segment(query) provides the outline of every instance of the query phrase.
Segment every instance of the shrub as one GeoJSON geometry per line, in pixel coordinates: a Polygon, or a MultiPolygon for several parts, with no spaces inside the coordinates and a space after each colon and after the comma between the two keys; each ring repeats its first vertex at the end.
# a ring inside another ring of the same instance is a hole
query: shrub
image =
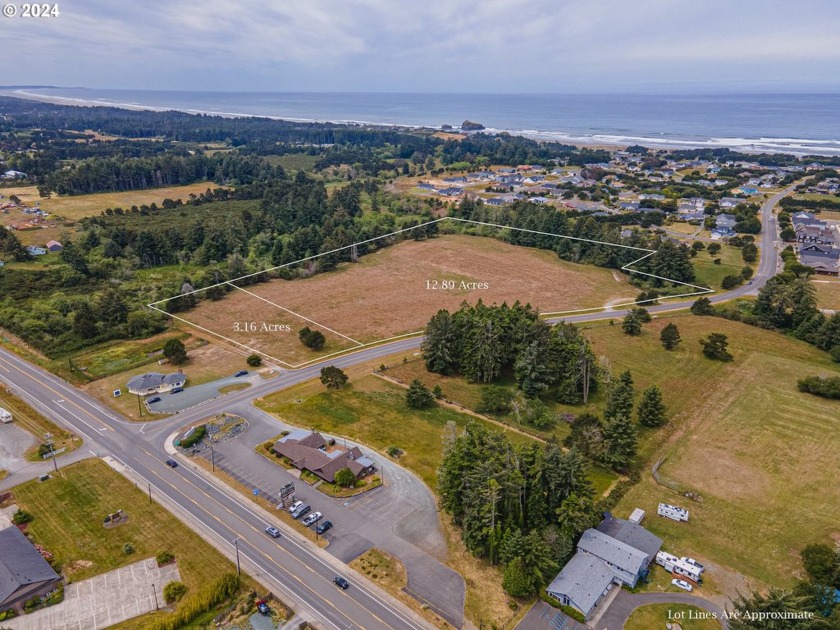
{"type": "Polygon", "coordinates": [[[172,603],[179,600],[187,591],[187,587],[180,581],[172,581],[165,585],[163,590],[164,598],[167,603],[172,603]]]}
{"type": "Polygon", "coordinates": [[[215,582],[206,585],[200,590],[185,598],[182,602],[177,611],[166,617],[158,619],[146,626],[146,630],[177,630],[186,626],[198,616],[210,610],[217,605],[235,595],[239,587],[239,577],[235,574],[229,573],[224,575],[215,582]]]}
{"type": "Polygon", "coordinates": [[[166,550],[159,552],[156,556],[156,562],[159,567],[170,563],[175,560],[175,556],[170,552],[166,550]]]}
{"type": "Polygon", "coordinates": [[[809,376],[798,381],[797,386],[800,391],[831,399],[840,399],[840,377],[829,377],[809,376]]]}
{"type": "Polygon", "coordinates": [[[434,405],[435,399],[430,390],[420,381],[416,379],[411,383],[409,388],[406,393],[406,402],[409,407],[417,409],[423,409],[434,405]]]}
{"type": "Polygon", "coordinates": [[[13,516],[12,520],[14,524],[22,524],[26,523],[31,522],[34,518],[32,514],[24,510],[18,509],[13,516]]]}
{"type": "Polygon", "coordinates": [[[356,481],[356,477],[353,473],[349,468],[342,468],[335,473],[335,483],[340,486],[347,488],[355,486],[356,481]]]}
{"type": "Polygon", "coordinates": [[[390,457],[397,458],[403,453],[402,449],[395,445],[391,445],[387,447],[386,452],[390,457]]]}
{"type": "Polygon", "coordinates": [[[190,448],[202,440],[206,433],[206,426],[202,424],[196,427],[194,431],[187,437],[180,440],[180,447],[185,449],[190,448]]]}
{"type": "Polygon", "coordinates": [[[129,543],[125,543],[122,548],[124,554],[129,555],[133,553],[134,551],[134,546],[129,543]]]}

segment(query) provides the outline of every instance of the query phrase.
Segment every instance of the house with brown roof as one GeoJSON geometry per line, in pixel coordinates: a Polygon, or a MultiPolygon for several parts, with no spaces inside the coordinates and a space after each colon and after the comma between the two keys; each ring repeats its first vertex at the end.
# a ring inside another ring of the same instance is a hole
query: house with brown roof
{"type": "Polygon", "coordinates": [[[334,483],[336,472],[344,468],[350,469],[358,480],[374,470],[374,462],[364,455],[358,447],[354,446],[348,449],[337,447],[329,451],[327,442],[320,433],[303,430],[296,430],[281,438],[274,444],[275,452],[291,461],[296,468],[309,471],[329,483],[334,483]]]}

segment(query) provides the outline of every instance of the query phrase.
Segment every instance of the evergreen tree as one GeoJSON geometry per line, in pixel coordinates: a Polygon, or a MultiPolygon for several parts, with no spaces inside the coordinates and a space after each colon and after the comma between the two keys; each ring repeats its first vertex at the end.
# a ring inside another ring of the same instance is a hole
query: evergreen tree
{"type": "Polygon", "coordinates": [[[659,427],[664,425],[666,421],[665,413],[666,409],[663,402],[661,391],[657,386],[653,385],[646,389],[643,393],[637,411],[639,423],[648,427],[659,427]]]}
{"type": "Polygon", "coordinates": [[[76,335],[83,339],[91,339],[97,335],[97,318],[92,308],[88,303],[83,301],[78,304],[74,311],[73,330],[76,335]]]}
{"type": "Polygon", "coordinates": [[[619,415],[605,423],[603,434],[606,447],[605,462],[619,472],[626,471],[636,454],[637,441],[635,428],[629,415],[619,415]]]}
{"type": "Polygon", "coordinates": [[[347,375],[338,367],[332,365],[321,368],[320,375],[320,381],[329,389],[338,389],[347,383],[348,379],[347,375]]]}
{"type": "Polygon", "coordinates": [[[628,418],[632,417],[634,391],[632,375],[629,370],[622,373],[617,381],[613,382],[612,386],[608,395],[604,413],[604,419],[608,422],[619,416],[623,416],[628,418]]]}
{"type": "Polygon", "coordinates": [[[729,361],[734,358],[728,351],[728,341],[726,335],[719,333],[711,333],[708,338],[699,340],[700,345],[703,347],[703,354],[708,358],[723,361],[729,361]]]}
{"type": "Polygon", "coordinates": [[[691,314],[703,316],[713,314],[714,310],[711,301],[706,297],[700,297],[692,305],[690,309],[691,314]]]}
{"type": "Polygon", "coordinates": [[[431,318],[426,327],[425,336],[421,346],[426,367],[428,371],[444,374],[449,374],[456,370],[457,363],[453,354],[455,346],[456,333],[453,323],[452,315],[444,308],[431,318]]]}
{"type": "Polygon", "coordinates": [[[174,365],[182,363],[187,359],[187,353],[184,344],[179,339],[173,338],[166,341],[163,348],[163,355],[174,365]]]}
{"type": "Polygon", "coordinates": [[[634,336],[641,334],[642,330],[642,321],[639,315],[634,309],[627,313],[622,322],[622,329],[626,334],[634,336]]]}
{"type": "Polygon", "coordinates": [[[667,350],[672,350],[676,348],[682,340],[677,327],[674,323],[668,323],[662,330],[660,334],[660,340],[663,346],[667,350]]]}
{"type": "Polygon", "coordinates": [[[547,346],[537,339],[522,348],[514,364],[514,374],[517,383],[526,396],[534,398],[549,388],[551,375],[548,364],[547,346]]]}
{"type": "Polygon", "coordinates": [[[505,591],[510,595],[514,597],[528,597],[534,592],[534,582],[525,565],[523,557],[516,557],[505,566],[502,585],[505,591]]]}
{"type": "Polygon", "coordinates": [[[435,404],[435,398],[429,389],[420,381],[416,379],[411,382],[406,394],[406,402],[409,407],[417,409],[422,409],[430,407],[435,404]]]}
{"type": "Polygon", "coordinates": [[[313,350],[321,350],[324,346],[326,342],[326,337],[319,331],[310,329],[308,326],[303,328],[299,332],[299,339],[304,345],[313,350]]]}
{"type": "Polygon", "coordinates": [[[126,322],[128,315],[128,308],[121,292],[116,287],[109,287],[100,295],[96,309],[97,315],[101,321],[110,326],[115,326],[126,322]]]}

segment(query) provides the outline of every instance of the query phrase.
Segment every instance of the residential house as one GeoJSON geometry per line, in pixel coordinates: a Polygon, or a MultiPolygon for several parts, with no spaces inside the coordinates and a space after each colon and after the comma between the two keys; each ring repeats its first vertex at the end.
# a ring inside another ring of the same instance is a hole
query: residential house
{"type": "Polygon", "coordinates": [[[799,259],[800,263],[813,269],[817,274],[838,276],[840,273],[840,249],[834,248],[826,245],[812,244],[800,246],[799,251],[799,259]]]}
{"type": "Polygon", "coordinates": [[[177,387],[183,387],[186,381],[186,375],[180,371],[179,372],[164,375],[160,373],[154,372],[135,376],[128,380],[127,386],[130,393],[141,395],[147,395],[155,393],[163,393],[177,387]]]}
{"type": "Polygon", "coordinates": [[[736,236],[736,232],[732,229],[723,227],[725,228],[715,228],[711,230],[711,240],[719,240],[736,236]]]}
{"type": "Polygon", "coordinates": [[[422,190],[433,191],[433,192],[437,190],[435,186],[433,184],[426,182],[422,182],[418,183],[417,187],[422,190]]]}
{"type": "Polygon", "coordinates": [[[0,610],[4,611],[11,608],[22,610],[25,601],[48,593],[53,590],[61,583],[62,579],[47,562],[26,536],[15,525],[0,530],[0,591],[0,610]]]}
{"type": "Polygon", "coordinates": [[[740,198],[728,197],[723,197],[719,202],[719,207],[723,209],[729,209],[737,207],[738,205],[745,204],[746,200],[740,198]]]}
{"type": "Polygon", "coordinates": [[[589,529],[584,532],[578,544],[576,553],[546,589],[547,593],[565,605],[572,606],[583,614],[586,619],[590,618],[598,605],[614,585],[626,585],[632,589],[639,581],[648,577],[650,563],[654,562],[663,540],[646,531],[639,523],[617,518],[608,513],[596,529],[589,529]]]}
{"type": "Polygon", "coordinates": [[[758,193],[758,189],[752,186],[742,186],[737,189],[738,193],[739,192],[746,195],[755,195],[758,193]]]}
{"type": "Polygon", "coordinates": [[[309,471],[329,483],[334,483],[336,472],[344,468],[349,468],[358,479],[374,471],[374,462],[364,455],[359,448],[355,446],[348,449],[337,447],[329,451],[327,442],[320,433],[303,430],[296,430],[283,437],[274,444],[274,451],[291,461],[296,468],[309,471]]]}
{"type": "Polygon", "coordinates": [[[716,223],[717,228],[734,228],[737,222],[736,216],[730,214],[723,213],[715,216],[716,223]]]}
{"type": "Polygon", "coordinates": [[[462,195],[464,191],[463,188],[457,187],[449,187],[447,188],[439,189],[436,191],[439,196],[453,197],[462,195]]]}
{"type": "Polygon", "coordinates": [[[7,170],[2,174],[2,179],[22,179],[27,177],[26,173],[15,170],[7,170]]]}
{"type": "Polygon", "coordinates": [[[50,240],[52,241],[47,242],[46,247],[50,252],[61,252],[63,248],[61,243],[54,240],[50,240]]]}
{"type": "Polygon", "coordinates": [[[655,193],[648,194],[640,194],[639,197],[640,200],[650,200],[661,201],[665,200],[665,196],[661,194],[655,193]]]}
{"type": "Polygon", "coordinates": [[[817,224],[795,224],[794,228],[797,236],[797,241],[801,243],[813,243],[833,246],[836,241],[834,230],[826,223],[820,222],[817,224]]]}

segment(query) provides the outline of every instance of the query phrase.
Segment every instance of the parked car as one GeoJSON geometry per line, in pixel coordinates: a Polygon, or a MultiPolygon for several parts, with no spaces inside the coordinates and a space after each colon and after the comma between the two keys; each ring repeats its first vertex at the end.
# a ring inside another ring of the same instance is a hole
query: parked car
{"type": "Polygon", "coordinates": [[[170,392],[170,394],[176,394],[184,391],[184,388],[182,387],[174,387],[170,392]]]}
{"type": "Polygon", "coordinates": [[[175,460],[170,458],[165,461],[166,465],[172,468],[174,468],[178,466],[178,464],[175,460]]]}
{"type": "Polygon", "coordinates": [[[336,585],[345,590],[349,587],[349,584],[345,578],[338,576],[333,577],[333,581],[336,585]]]}
{"type": "Polygon", "coordinates": [[[692,585],[685,581],[680,579],[673,579],[671,583],[675,586],[686,591],[691,592],[693,589],[692,585]]]}
{"type": "Polygon", "coordinates": [[[303,504],[294,511],[291,514],[294,519],[298,519],[310,512],[311,508],[308,504],[303,504]]]}
{"type": "Polygon", "coordinates": [[[248,374],[248,371],[246,370],[240,370],[234,374],[234,377],[239,377],[244,376],[248,374]]]}
{"type": "Polygon", "coordinates": [[[323,517],[322,512],[313,512],[302,521],[303,525],[307,527],[315,523],[323,517]]]}
{"type": "Polygon", "coordinates": [[[333,525],[330,520],[326,520],[316,526],[316,532],[319,534],[323,534],[334,526],[333,525]]]}
{"type": "Polygon", "coordinates": [[[304,502],[300,500],[294,502],[289,506],[288,510],[290,513],[294,513],[298,508],[304,504],[304,502]]]}
{"type": "Polygon", "coordinates": [[[265,530],[267,534],[274,538],[279,538],[280,536],[280,531],[276,528],[272,526],[268,526],[265,530]]]}
{"type": "Polygon", "coordinates": [[[146,402],[149,404],[156,403],[161,401],[161,398],[158,396],[156,396],[151,398],[146,402]]]}
{"type": "Polygon", "coordinates": [[[268,616],[271,612],[271,611],[266,602],[259,600],[257,603],[257,608],[260,614],[268,616]]]}

